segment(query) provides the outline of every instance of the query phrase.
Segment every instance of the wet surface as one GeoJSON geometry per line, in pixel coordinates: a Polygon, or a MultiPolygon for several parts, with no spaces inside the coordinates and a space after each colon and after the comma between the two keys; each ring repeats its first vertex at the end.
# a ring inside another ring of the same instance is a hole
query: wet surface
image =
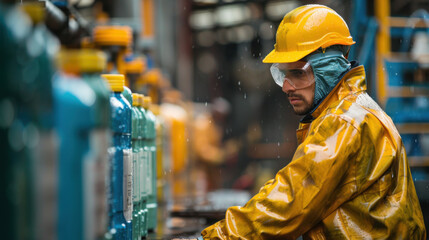
{"type": "Polygon", "coordinates": [[[149,233],[146,239],[154,240],[175,239],[195,239],[201,235],[201,231],[207,227],[224,218],[226,210],[232,206],[243,206],[251,197],[249,192],[223,189],[211,192],[204,196],[194,197],[187,197],[177,198],[167,203],[159,203],[158,220],[158,225],[156,231],[149,233]]]}

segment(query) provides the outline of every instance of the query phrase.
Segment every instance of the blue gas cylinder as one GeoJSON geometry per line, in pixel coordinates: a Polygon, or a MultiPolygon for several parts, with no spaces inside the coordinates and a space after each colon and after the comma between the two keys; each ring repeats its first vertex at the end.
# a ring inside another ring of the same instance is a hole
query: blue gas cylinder
{"type": "Polygon", "coordinates": [[[59,142],[59,152],[58,165],[59,169],[58,202],[58,239],[96,239],[103,238],[107,228],[107,211],[106,194],[104,190],[106,185],[107,162],[107,149],[109,142],[108,130],[109,104],[108,97],[109,91],[100,76],[106,62],[105,56],[94,51],[76,51],[64,50],[58,56],[58,64],[61,70],[54,79],[55,124],[59,142]]]}
{"type": "Polygon", "coordinates": [[[109,152],[111,158],[110,187],[109,212],[111,233],[114,234],[114,239],[132,239],[132,213],[133,209],[132,194],[132,180],[133,182],[132,165],[131,134],[131,128],[132,124],[131,119],[131,105],[122,94],[124,87],[124,76],[120,74],[104,74],[102,75],[111,87],[110,103],[111,107],[111,129],[113,136],[113,142],[109,152]]]}

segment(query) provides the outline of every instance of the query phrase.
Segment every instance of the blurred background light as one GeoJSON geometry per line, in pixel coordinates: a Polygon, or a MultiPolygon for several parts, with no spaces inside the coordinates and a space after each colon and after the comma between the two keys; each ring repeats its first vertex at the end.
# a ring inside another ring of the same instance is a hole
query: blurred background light
{"type": "Polygon", "coordinates": [[[298,2],[296,1],[276,1],[272,2],[268,2],[266,6],[265,11],[269,19],[275,20],[279,20],[283,18],[285,14],[286,13],[295,8],[299,6],[298,2]]]}
{"type": "Polygon", "coordinates": [[[218,3],[218,0],[194,0],[192,1],[196,4],[214,4],[218,3]]]}
{"type": "Polygon", "coordinates": [[[197,11],[192,13],[189,20],[190,26],[194,29],[199,30],[204,29],[208,29],[213,28],[215,23],[213,13],[210,11],[204,10],[200,10],[202,11],[197,11]]]}
{"type": "Polygon", "coordinates": [[[197,62],[197,66],[200,71],[207,74],[211,73],[217,68],[217,64],[216,60],[213,55],[209,52],[203,52],[198,58],[197,62]]]}
{"type": "Polygon", "coordinates": [[[265,40],[269,40],[273,39],[275,35],[275,31],[273,29],[273,24],[269,22],[263,22],[259,27],[259,32],[258,32],[260,37],[265,40]]]}
{"type": "Polygon", "coordinates": [[[203,47],[208,47],[212,46],[215,42],[216,38],[216,36],[215,32],[206,30],[208,31],[204,31],[197,33],[196,34],[197,44],[203,47]]]}
{"type": "Polygon", "coordinates": [[[224,27],[228,26],[231,26],[243,23],[244,22],[249,19],[251,15],[250,10],[247,5],[241,4],[233,4],[235,5],[231,5],[221,6],[215,10],[215,15],[217,24],[224,27]]]}

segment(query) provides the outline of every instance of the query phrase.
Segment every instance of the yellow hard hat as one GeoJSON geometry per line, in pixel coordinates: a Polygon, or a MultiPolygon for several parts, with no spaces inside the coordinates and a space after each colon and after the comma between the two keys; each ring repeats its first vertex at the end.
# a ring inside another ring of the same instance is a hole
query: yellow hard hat
{"type": "Polygon", "coordinates": [[[312,4],[299,7],[287,13],[280,24],[276,34],[276,43],[273,50],[264,58],[263,63],[285,63],[297,61],[319,48],[326,48],[333,45],[352,45],[355,43],[350,35],[347,24],[341,16],[333,10],[323,5],[318,5],[312,4]]]}

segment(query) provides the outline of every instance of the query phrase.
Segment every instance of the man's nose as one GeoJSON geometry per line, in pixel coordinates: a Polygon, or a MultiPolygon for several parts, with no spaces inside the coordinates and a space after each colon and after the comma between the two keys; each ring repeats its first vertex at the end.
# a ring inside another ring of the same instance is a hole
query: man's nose
{"type": "Polygon", "coordinates": [[[296,89],[286,80],[283,82],[282,91],[288,94],[291,92],[294,92],[296,89]]]}

